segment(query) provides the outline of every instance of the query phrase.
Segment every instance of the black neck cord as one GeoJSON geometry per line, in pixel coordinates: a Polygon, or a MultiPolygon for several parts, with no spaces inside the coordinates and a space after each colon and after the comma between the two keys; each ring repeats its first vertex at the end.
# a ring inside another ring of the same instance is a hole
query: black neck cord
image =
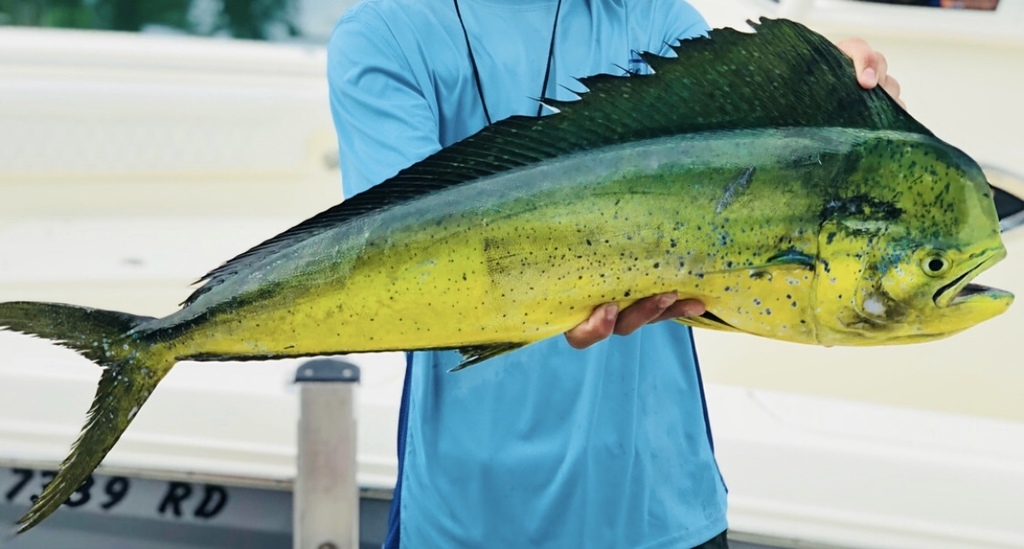
{"type": "MultiPolygon", "coordinates": [[[[488,126],[493,123],[484,96],[478,68],[468,34],[459,6],[458,0],[453,0],[456,13],[462,29],[474,78],[474,81],[481,103],[488,126]]],[[[558,0],[553,23],[546,66],[539,98],[540,101],[544,100],[549,81],[555,46],[557,27],[562,0],[558,0]]],[[[543,103],[538,103],[537,117],[542,115],[543,103]]]]}

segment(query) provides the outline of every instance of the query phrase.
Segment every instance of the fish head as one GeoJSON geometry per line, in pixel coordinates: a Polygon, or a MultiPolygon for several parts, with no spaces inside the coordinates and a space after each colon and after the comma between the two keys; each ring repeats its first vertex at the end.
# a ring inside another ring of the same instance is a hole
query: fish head
{"type": "Polygon", "coordinates": [[[1011,293],[973,283],[974,278],[1006,256],[990,187],[979,167],[968,156],[936,140],[888,144],[885,165],[872,161],[868,171],[853,174],[864,181],[851,187],[856,191],[826,206],[819,238],[819,258],[816,268],[815,310],[816,338],[823,345],[880,345],[923,342],[947,337],[1005,312],[1014,299],[1011,293]]]}

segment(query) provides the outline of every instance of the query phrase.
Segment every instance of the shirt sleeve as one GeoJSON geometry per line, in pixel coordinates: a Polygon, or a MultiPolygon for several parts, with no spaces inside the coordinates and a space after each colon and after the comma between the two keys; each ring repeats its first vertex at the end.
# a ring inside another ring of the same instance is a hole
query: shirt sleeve
{"type": "Polygon", "coordinates": [[[364,9],[356,9],[343,16],[336,27],[328,44],[328,60],[327,73],[331,111],[338,136],[339,154],[344,196],[350,197],[385,180],[404,168],[440,149],[437,117],[414,76],[414,72],[385,24],[376,20],[364,9]]]}
{"type": "Polygon", "coordinates": [[[665,0],[660,2],[660,10],[651,10],[655,16],[655,20],[651,22],[650,29],[661,29],[661,44],[660,55],[667,55],[671,54],[670,46],[676,46],[680,40],[706,35],[710,28],[701,14],[685,0],[665,0]]]}

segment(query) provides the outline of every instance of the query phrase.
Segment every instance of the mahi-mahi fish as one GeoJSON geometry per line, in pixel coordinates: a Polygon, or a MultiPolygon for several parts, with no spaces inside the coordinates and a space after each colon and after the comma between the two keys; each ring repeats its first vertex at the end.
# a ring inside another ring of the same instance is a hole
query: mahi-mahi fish
{"type": "Polygon", "coordinates": [[[819,345],[878,345],[928,341],[948,336],[1004,312],[1013,299],[1010,293],[970,283],[975,276],[1005,256],[991,189],[978,165],[962,152],[937,138],[880,89],[864,90],[857,86],[851,61],[822,36],[787,20],[761,20],[752,33],[723,28],[677,45],[673,57],[643,56],[654,74],[583,77],[578,101],[546,101],[558,114],[506,119],[405,169],[391,179],[268,240],[211,271],[178,311],[161,319],[62,304],[0,302],[0,327],[41,337],[73,349],[102,367],[102,376],[84,428],[57,475],[19,522],[21,532],[35,526],[60,506],[104,458],[165,374],[179,361],[248,360],[394,350],[458,349],[466,366],[561,333],[583,321],[600,303],[617,302],[624,306],[646,296],[671,291],[704,302],[708,313],[681,323],[819,345]]]}

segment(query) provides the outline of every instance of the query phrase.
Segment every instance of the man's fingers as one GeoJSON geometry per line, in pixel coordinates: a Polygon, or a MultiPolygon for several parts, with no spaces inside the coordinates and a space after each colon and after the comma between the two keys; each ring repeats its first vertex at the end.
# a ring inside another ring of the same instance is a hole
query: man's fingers
{"type": "Polygon", "coordinates": [[[614,334],[629,335],[648,323],[679,317],[698,316],[704,313],[705,307],[700,301],[691,299],[678,300],[677,293],[667,293],[649,297],[639,300],[628,307],[620,311],[617,303],[610,303],[599,306],[591,314],[589,318],[564,334],[570,346],[577,349],[584,349],[614,334]]]}
{"type": "Polygon", "coordinates": [[[864,41],[860,39],[855,38],[842,41],[836,44],[854,63],[856,73],[859,84],[866,89],[872,88],[882,82],[887,72],[887,63],[883,55],[875,51],[864,41]]]}
{"type": "MultiPolygon", "coordinates": [[[[889,78],[887,61],[884,55],[872,49],[867,55],[866,64],[864,71],[866,73],[872,70],[875,72],[874,80],[876,85],[881,85],[884,89],[889,78]]],[[[873,86],[866,85],[869,79],[865,78],[865,82],[861,82],[862,87],[869,88],[873,86]]]]}
{"type": "Polygon", "coordinates": [[[639,300],[620,312],[614,328],[614,333],[618,335],[629,335],[658,317],[669,307],[676,302],[677,296],[674,292],[647,297],[639,300]]]}
{"type": "Polygon", "coordinates": [[[887,60],[883,54],[873,49],[868,43],[861,39],[855,38],[839,42],[835,45],[841,50],[853,61],[858,82],[865,90],[880,86],[905,109],[906,105],[900,97],[901,89],[899,82],[895,78],[889,77],[887,60]]]}
{"type": "Polygon", "coordinates": [[[901,91],[901,87],[898,81],[890,76],[886,79],[886,83],[883,85],[883,89],[895,100],[899,103],[902,108],[907,109],[904,101],[900,97],[901,91]]]}
{"type": "Polygon", "coordinates": [[[706,309],[702,301],[691,299],[678,300],[665,310],[656,318],[652,322],[658,322],[671,319],[683,317],[695,317],[704,314],[706,309]]]}
{"type": "Polygon", "coordinates": [[[612,335],[615,328],[618,311],[618,303],[607,303],[596,308],[587,320],[565,333],[566,339],[570,346],[576,349],[584,349],[612,335]]]}
{"type": "Polygon", "coordinates": [[[871,47],[868,43],[861,39],[854,38],[852,39],[844,40],[836,44],[854,63],[858,81],[863,88],[870,89],[880,84],[884,85],[888,75],[888,65],[885,56],[871,47]]]}

